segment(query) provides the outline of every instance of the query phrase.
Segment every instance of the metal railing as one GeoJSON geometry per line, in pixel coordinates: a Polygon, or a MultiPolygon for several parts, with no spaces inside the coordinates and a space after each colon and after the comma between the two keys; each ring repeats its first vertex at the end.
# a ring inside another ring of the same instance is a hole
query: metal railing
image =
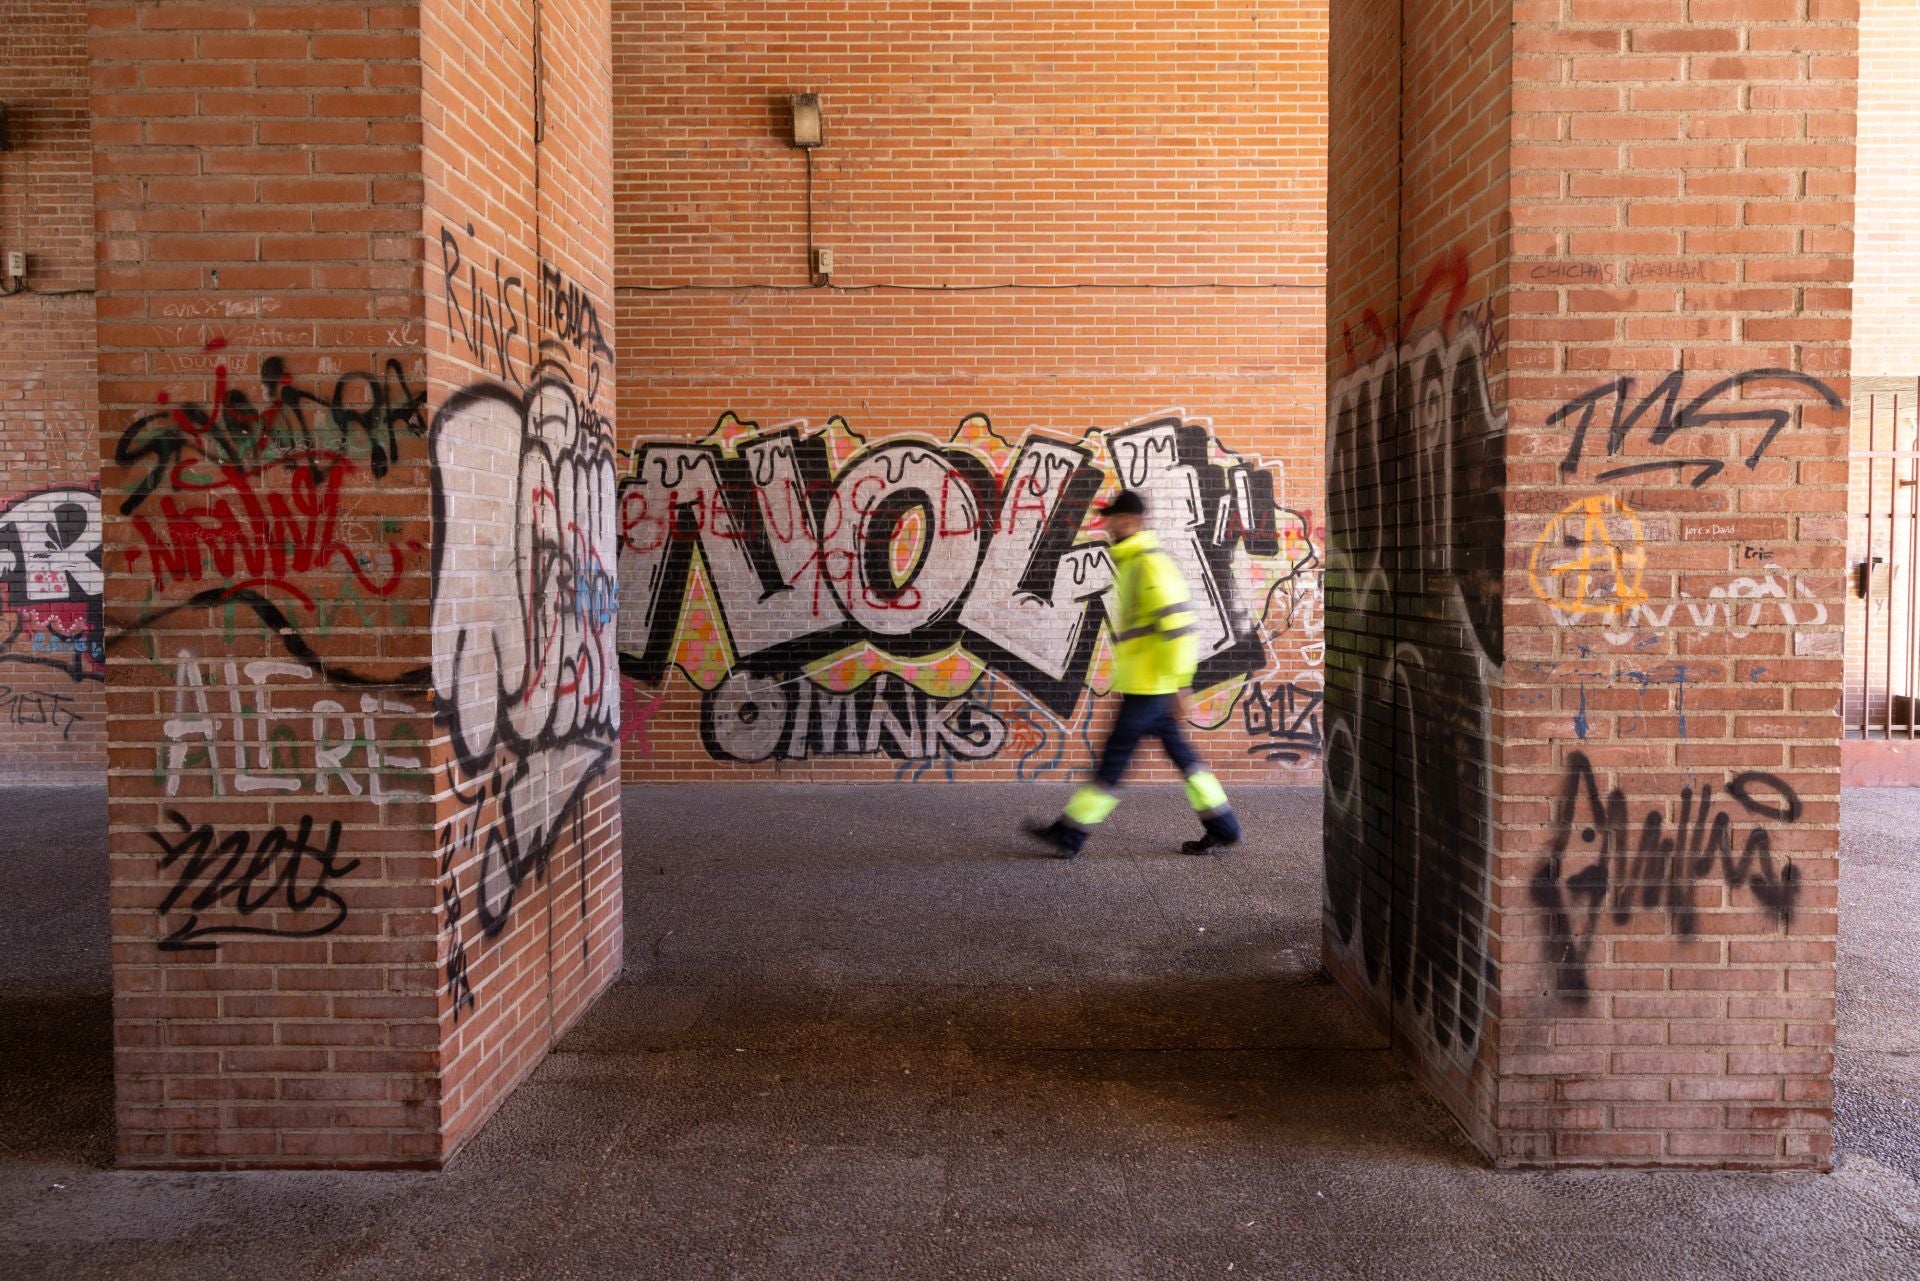
{"type": "Polygon", "coordinates": [[[1920,625],[1916,616],[1916,572],[1920,549],[1920,434],[1915,415],[1920,406],[1920,378],[1910,387],[1856,388],[1864,394],[1864,431],[1855,435],[1867,448],[1852,452],[1854,513],[1864,524],[1856,527],[1847,643],[1848,675],[1846,733],[1849,738],[1920,739],[1920,699],[1916,699],[1920,625]]]}

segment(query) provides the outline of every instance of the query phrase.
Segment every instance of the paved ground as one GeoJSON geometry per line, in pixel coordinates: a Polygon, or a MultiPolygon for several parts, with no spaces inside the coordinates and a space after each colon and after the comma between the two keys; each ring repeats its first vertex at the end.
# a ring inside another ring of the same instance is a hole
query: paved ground
{"type": "Polygon", "coordinates": [[[628,974],[448,1172],[440,1175],[127,1175],[108,1170],[109,1057],[100,795],[81,791],[0,794],[0,1277],[14,1278],[780,1278],[1427,1278],[1920,1278],[1920,809],[1920,792],[1848,796],[1840,1170],[1832,1176],[1516,1175],[1486,1171],[1437,1109],[1316,974],[1317,795],[1288,790],[1240,795],[1256,846],[1208,863],[1168,852],[1184,821],[1177,793],[1135,794],[1097,847],[1073,865],[1032,858],[1005,834],[1023,804],[1038,812],[1060,794],[934,787],[634,790],[628,799],[628,974]]]}

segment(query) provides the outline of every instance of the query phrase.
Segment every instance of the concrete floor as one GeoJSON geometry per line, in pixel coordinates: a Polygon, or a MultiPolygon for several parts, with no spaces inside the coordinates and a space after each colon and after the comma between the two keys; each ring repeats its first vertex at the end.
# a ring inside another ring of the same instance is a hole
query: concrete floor
{"type": "Polygon", "coordinates": [[[931,787],[633,790],[628,793],[628,973],[446,1174],[129,1175],[110,1171],[108,986],[99,793],[41,789],[0,796],[0,1277],[15,1278],[797,1278],[1572,1277],[1916,1278],[1920,1259],[1920,792],[1852,792],[1846,806],[1839,1170],[1832,1176],[1498,1174],[1484,1168],[1451,1124],[1317,974],[1318,794],[1292,790],[1239,794],[1253,842],[1223,860],[1199,861],[1170,852],[1188,822],[1172,789],[1138,789],[1088,856],[1070,864],[1035,858],[1009,833],[1018,814],[1057,805],[1061,790],[931,787]]]}

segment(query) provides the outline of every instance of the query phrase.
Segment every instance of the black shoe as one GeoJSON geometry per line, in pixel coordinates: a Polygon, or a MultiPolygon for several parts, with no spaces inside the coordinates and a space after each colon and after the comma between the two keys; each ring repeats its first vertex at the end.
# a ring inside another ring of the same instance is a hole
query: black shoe
{"type": "Polygon", "coordinates": [[[1226,840],[1208,832],[1200,838],[1184,842],[1181,848],[1185,855],[1207,855],[1217,850],[1223,850],[1239,842],[1236,840],[1226,840]]]}
{"type": "Polygon", "coordinates": [[[1063,859],[1073,859],[1080,851],[1079,845],[1058,821],[1043,823],[1030,820],[1023,824],[1023,830],[1030,836],[1048,845],[1051,856],[1063,859]]]}

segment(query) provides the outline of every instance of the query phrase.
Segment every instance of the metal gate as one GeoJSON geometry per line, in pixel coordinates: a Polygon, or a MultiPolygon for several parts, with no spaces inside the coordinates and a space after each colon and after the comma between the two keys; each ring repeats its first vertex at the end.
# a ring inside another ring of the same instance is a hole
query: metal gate
{"type": "Polygon", "coordinates": [[[1920,409],[1920,378],[1909,387],[1878,380],[1856,390],[1856,407],[1864,409],[1864,425],[1856,430],[1855,441],[1866,445],[1852,453],[1853,579],[1848,611],[1846,733],[1852,739],[1920,739],[1920,699],[1915,699],[1920,650],[1916,648],[1916,551],[1920,549],[1920,431],[1916,425],[1916,409],[1920,409]]]}

